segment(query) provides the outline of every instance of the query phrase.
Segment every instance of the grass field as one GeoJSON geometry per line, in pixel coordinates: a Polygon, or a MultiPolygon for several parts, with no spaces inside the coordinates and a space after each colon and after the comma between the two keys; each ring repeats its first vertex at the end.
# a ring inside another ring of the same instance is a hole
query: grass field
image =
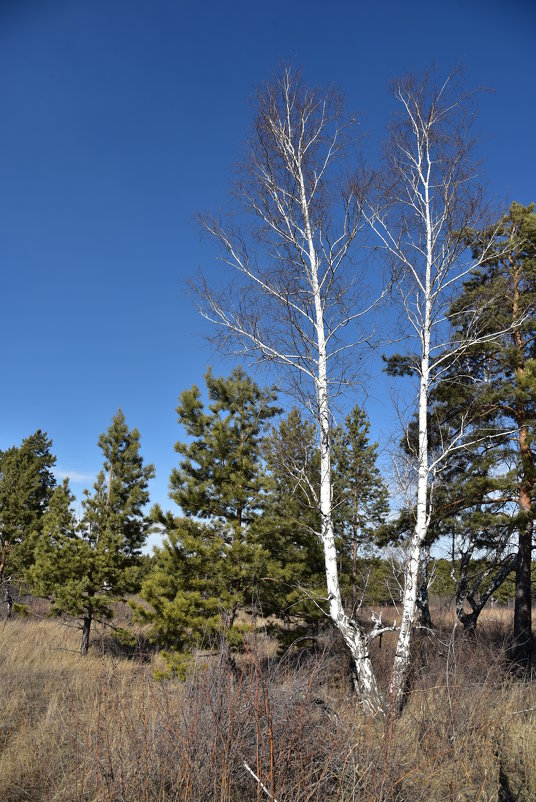
{"type": "MultiPolygon", "coordinates": [[[[6,802],[150,802],[218,800],[222,802],[269,799],[289,802],[347,800],[378,802],[474,802],[532,802],[536,797],[536,689],[528,680],[513,676],[506,657],[504,637],[511,612],[494,610],[485,613],[473,640],[454,628],[451,613],[435,613],[441,624],[437,634],[416,634],[411,692],[402,717],[398,721],[365,719],[349,689],[348,660],[336,638],[326,635],[316,652],[291,649],[283,658],[275,659],[273,644],[252,637],[233,671],[221,655],[201,656],[186,682],[153,679],[156,658],[128,659],[108,654],[97,637],[87,658],[78,655],[79,631],[47,619],[0,620],[0,672],[2,688],[0,799],[6,802]]],[[[376,643],[374,661],[386,686],[393,646],[385,637],[380,650],[376,643]]]]}

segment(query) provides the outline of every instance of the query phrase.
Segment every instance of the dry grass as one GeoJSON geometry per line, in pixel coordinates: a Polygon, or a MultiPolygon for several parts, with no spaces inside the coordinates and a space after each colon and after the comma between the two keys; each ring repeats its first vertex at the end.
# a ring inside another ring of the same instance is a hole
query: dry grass
{"type": "MultiPolygon", "coordinates": [[[[347,659],[337,642],[328,642],[320,654],[290,653],[277,661],[253,642],[235,672],[218,656],[201,660],[187,683],[154,681],[152,664],[104,656],[95,649],[84,659],[77,654],[79,632],[52,621],[0,621],[0,667],[3,695],[0,766],[0,798],[6,802],[157,802],[217,800],[224,802],[275,798],[281,802],[352,800],[356,802],[507,802],[536,800],[536,690],[528,682],[512,677],[506,660],[502,622],[489,620],[481,635],[470,640],[456,629],[443,628],[439,634],[416,636],[411,692],[403,715],[398,721],[364,719],[348,691],[347,659]],[[264,782],[266,794],[244,767],[245,761],[264,782]]],[[[393,647],[386,639],[373,656],[386,682],[393,647]]]]}

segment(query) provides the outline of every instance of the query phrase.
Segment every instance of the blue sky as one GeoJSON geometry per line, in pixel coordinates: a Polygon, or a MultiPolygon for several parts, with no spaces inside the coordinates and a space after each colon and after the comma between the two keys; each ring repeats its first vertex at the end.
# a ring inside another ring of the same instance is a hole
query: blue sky
{"type": "MultiPolygon", "coordinates": [[[[219,269],[193,220],[198,211],[222,207],[251,122],[253,89],[286,59],[302,67],[305,79],[312,84],[337,83],[374,145],[380,139],[393,107],[387,88],[390,79],[409,71],[421,71],[433,63],[445,74],[462,61],[467,87],[487,86],[495,90],[479,98],[481,143],[490,198],[529,202],[536,199],[534,147],[536,4],[530,0],[478,0],[311,2],[173,2],[165,0],[1,0],[0,9],[0,259],[2,274],[1,348],[4,380],[0,400],[0,448],[6,448],[41,427],[53,438],[59,474],[70,473],[77,494],[101,466],[97,439],[119,406],[141,433],[144,458],[154,463],[158,474],[152,485],[153,499],[165,503],[170,469],[176,462],[173,443],[182,436],[174,412],[179,392],[201,380],[209,363],[219,372],[228,372],[232,364],[215,357],[204,341],[205,326],[185,290],[185,281],[201,267],[209,276],[219,269]]],[[[373,385],[367,405],[376,439],[392,430],[395,418],[383,381],[373,385]]]]}

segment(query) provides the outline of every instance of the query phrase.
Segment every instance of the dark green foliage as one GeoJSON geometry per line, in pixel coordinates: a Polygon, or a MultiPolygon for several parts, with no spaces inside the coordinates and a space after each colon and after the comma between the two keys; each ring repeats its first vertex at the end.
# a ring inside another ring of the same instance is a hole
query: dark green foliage
{"type": "Polygon", "coordinates": [[[19,447],[14,446],[0,453],[0,529],[3,542],[7,541],[9,549],[9,566],[6,570],[17,573],[22,572],[32,564],[34,547],[37,534],[41,531],[43,516],[47,509],[56,482],[51,469],[57,460],[51,451],[52,442],[43,431],[39,430],[23,441],[19,447]]]}
{"type": "Polygon", "coordinates": [[[261,550],[239,540],[229,543],[221,536],[219,527],[186,518],[176,518],[169,513],[165,516],[154,510],[165,530],[165,536],[161,547],[155,549],[154,566],[142,584],[141,597],[145,603],[131,602],[137,619],[152,624],[152,639],[163,651],[169,670],[182,675],[188,663],[187,653],[196,647],[212,648],[220,642],[222,635],[229,646],[241,646],[246,627],[236,620],[237,610],[250,607],[260,573],[256,560],[262,565],[265,557],[261,550]]]}
{"type": "MultiPolygon", "coordinates": [[[[532,446],[536,417],[536,217],[533,204],[527,207],[513,202],[508,213],[498,224],[498,241],[493,251],[485,261],[483,268],[465,287],[452,309],[458,328],[464,330],[471,326],[471,308],[476,304],[485,304],[487,330],[506,332],[491,343],[476,347],[468,354],[464,368],[471,373],[470,391],[477,392],[481,415],[480,428],[487,426],[504,433],[497,461],[502,475],[503,515],[509,515],[518,535],[516,570],[516,597],[514,615],[514,638],[516,656],[523,661],[530,661],[532,648],[531,597],[531,567],[534,509],[533,498],[536,476],[535,454],[532,446]]],[[[483,251],[481,237],[477,236],[472,248],[480,255],[483,251]]]]}
{"type": "Polygon", "coordinates": [[[256,608],[259,579],[265,574],[267,553],[252,535],[266,501],[267,482],[261,459],[261,440],[268,421],[278,413],[273,392],[260,387],[238,367],[228,378],[216,378],[209,369],[205,377],[210,403],[206,409],[197,386],[182,393],[177,410],[180,422],[191,439],[188,443],[177,442],[176,449],[183,458],[170,477],[170,496],[181,508],[187,519],[157,510],[153,513],[165,532],[164,545],[156,552],[154,569],[144,582],[141,595],[151,608],[137,609],[141,618],[152,621],[155,639],[178,652],[223,632],[227,643],[232,644],[241,639],[242,628],[237,623],[238,610],[256,608]]]}
{"type": "Polygon", "coordinates": [[[199,389],[195,386],[181,394],[177,411],[180,423],[192,440],[188,443],[177,442],[175,449],[183,458],[178,469],[173,470],[170,480],[170,496],[185,514],[218,521],[233,528],[239,537],[242,528],[247,526],[258,516],[262,503],[265,481],[260,466],[260,441],[267,422],[280,411],[275,405],[275,397],[272,391],[260,388],[239,366],[228,378],[214,377],[210,368],[205,377],[210,403],[205,411],[199,389]]]}
{"type": "Polygon", "coordinates": [[[418,375],[419,370],[420,368],[417,355],[408,355],[396,354],[389,357],[382,356],[385,364],[385,372],[389,375],[399,377],[418,375]]]}
{"type": "Polygon", "coordinates": [[[430,560],[429,572],[431,579],[430,593],[440,598],[445,601],[450,601],[454,599],[456,588],[456,583],[452,575],[453,569],[451,560],[443,558],[430,560]]]}
{"type": "Polygon", "coordinates": [[[50,502],[50,507],[44,517],[42,534],[35,549],[35,562],[29,573],[32,583],[32,589],[34,594],[51,599],[51,611],[59,616],[64,612],[75,617],[83,616],[90,607],[92,615],[96,613],[99,602],[88,601],[88,593],[93,589],[92,578],[93,565],[92,546],[79,535],[76,517],[72,507],[75,497],[71,494],[67,478],[60,487],[56,488],[50,502]]]}
{"type": "Polygon", "coordinates": [[[103,470],[98,474],[93,493],[85,491],[83,526],[86,538],[90,544],[97,544],[102,536],[115,540],[118,552],[128,558],[139,555],[148,533],[149,522],[144,512],[144,506],[149,502],[148,482],[154,475],[153,465],[144,466],[140,450],[140,436],[137,428],[129,432],[123,412],[119,409],[106,433],[101,434],[98,443],[104,457],[103,470]]]}
{"type": "Polygon", "coordinates": [[[220,616],[224,602],[220,606],[220,593],[223,589],[222,575],[215,568],[220,566],[225,541],[208,526],[187,518],[175,519],[169,512],[166,517],[160,516],[160,523],[164,525],[166,534],[162,547],[155,549],[153,568],[143,583],[142,597],[151,607],[139,604],[134,606],[140,619],[152,622],[157,642],[163,648],[182,650],[196,643],[204,633],[209,641],[219,629],[221,622],[220,616]]]}
{"type": "Polygon", "coordinates": [[[104,456],[104,468],[97,477],[93,494],[85,493],[83,520],[77,525],[71,509],[72,497],[66,483],[56,490],[43,524],[43,534],[36,548],[34,565],[30,573],[35,592],[51,599],[51,610],[58,615],[64,614],[82,620],[82,653],[87,651],[92,620],[107,620],[113,617],[113,602],[137,590],[139,578],[138,556],[147,535],[150,523],[143,510],[148,501],[148,481],[154,474],[153,465],[145,466],[139,452],[140,438],[137,430],[128,431],[123,413],[119,410],[107,432],[98,439],[104,456]]]}
{"type": "Polygon", "coordinates": [[[294,407],[280,423],[271,429],[264,442],[264,457],[270,481],[270,488],[262,519],[255,528],[255,538],[269,554],[268,578],[261,586],[262,609],[265,614],[274,613],[284,622],[284,628],[276,627],[278,636],[285,642],[289,638],[295,638],[304,632],[299,628],[304,625],[306,630],[314,629],[322,618],[326,602],[325,572],[323,550],[320,538],[320,517],[316,495],[319,487],[320,458],[315,427],[304,420],[298,409],[294,407]]]}
{"type": "Polygon", "coordinates": [[[352,610],[359,601],[357,566],[358,554],[364,550],[370,552],[379,528],[388,514],[388,492],[377,465],[378,447],[376,443],[369,443],[369,433],[370,425],[365,412],[356,405],[345,420],[344,425],[337,427],[333,433],[334,479],[334,521],[340,553],[349,565],[349,569],[342,572],[343,582],[350,572],[351,589],[351,604],[352,610]]]}
{"type": "MultiPolygon", "coordinates": [[[[283,642],[315,629],[326,614],[326,594],[324,556],[320,535],[320,519],[317,496],[319,488],[320,458],[315,427],[303,420],[299,411],[295,407],[270,433],[265,442],[265,460],[271,483],[271,490],[265,512],[257,530],[257,536],[270,554],[269,581],[262,586],[264,612],[274,612],[287,625],[277,633],[283,642]]],[[[390,596],[387,587],[379,589],[380,579],[374,559],[368,566],[357,556],[370,549],[375,529],[387,514],[387,492],[376,465],[377,446],[368,442],[369,423],[364,412],[357,407],[347,417],[344,424],[333,431],[333,455],[335,524],[339,550],[341,582],[349,603],[353,608],[364,595],[368,603],[373,597],[382,603],[390,596]]]]}

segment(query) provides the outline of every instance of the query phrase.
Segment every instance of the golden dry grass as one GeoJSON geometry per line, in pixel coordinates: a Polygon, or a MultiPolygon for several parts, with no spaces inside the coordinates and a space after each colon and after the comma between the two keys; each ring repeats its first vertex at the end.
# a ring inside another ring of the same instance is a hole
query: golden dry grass
{"type": "MultiPolygon", "coordinates": [[[[269,799],[244,768],[246,760],[280,802],[351,800],[359,802],[532,802],[536,799],[536,689],[527,681],[512,676],[502,646],[502,616],[491,610],[482,633],[472,640],[445,624],[439,634],[416,636],[411,695],[402,717],[397,721],[365,719],[349,694],[344,653],[335,640],[320,655],[289,654],[281,664],[254,643],[235,674],[218,657],[204,658],[196,674],[185,683],[153,680],[154,664],[105,656],[94,647],[86,658],[78,656],[79,632],[51,620],[0,621],[0,671],[3,703],[0,730],[0,801],[7,802],[154,802],[218,800],[222,802],[269,799]]],[[[388,677],[392,645],[385,639],[381,651],[376,643],[374,658],[385,683],[388,677]]]]}

